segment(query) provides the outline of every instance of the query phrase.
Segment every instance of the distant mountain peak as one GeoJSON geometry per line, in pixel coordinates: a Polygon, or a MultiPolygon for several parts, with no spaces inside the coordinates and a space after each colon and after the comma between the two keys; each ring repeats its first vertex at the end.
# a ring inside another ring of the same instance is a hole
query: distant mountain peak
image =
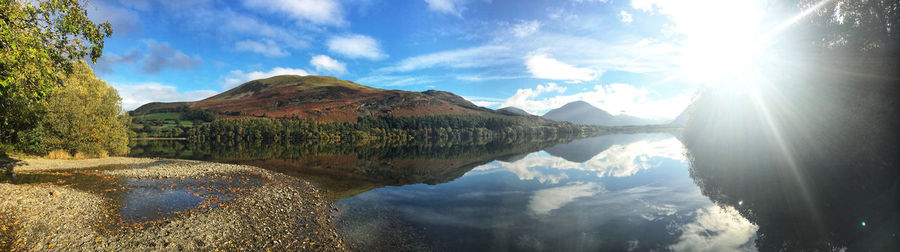
{"type": "Polygon", "coordinates": [[[574,101],[564,105],[559,108],[549,111],[542,117],[549,119],[559,121],[565,121],[580,124],[611,126],[634,125],[643,125],[656,123],[649,120],[639,118],[627,115],[613,115],[584,101],[574,101]]]}
{"type": "Polygon", "coordinates": [[[499,111],[508,112],[513,114],[527,116],[531,116],[532,114],[526,111],[516,107],[510,106],[508,107],[504,107],[497,110],[499,111]]]}

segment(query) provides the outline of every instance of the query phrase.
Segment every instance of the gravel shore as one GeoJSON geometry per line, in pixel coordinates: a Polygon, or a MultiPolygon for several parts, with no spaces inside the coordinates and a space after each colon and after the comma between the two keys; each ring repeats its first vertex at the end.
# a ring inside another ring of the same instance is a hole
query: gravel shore
{"type": "Polygon", "coordinates": [[[76,186],[50,182],[27,184],[0,183],[0,250],[103,250],[107,251],[134,250],[187,250],[191,251],[228,250],[291,250],[346,251],[346,247],[334,228],[331,216],[332,208],[317,189],[306,181],[255,167],[183,160],[127,158],[118,157],[102,159],[74,160],[54,160],[30,159],[12,170],[22,174],[48,171],[63,172],[67,169],[113,180],[131,178],[166,179],[165,181],[229,178],[251,178],[265,182],[260,185],[244,188],[226,200],[216,201],[215,205],[178,212],[176,216],[138,225],[123,225],[121,218],[121,202],[105,193],[72,188],[76,186]],[[85,171],[89,167],[96,167],[102,165],[125,165],[126,167],[85,171]]]}

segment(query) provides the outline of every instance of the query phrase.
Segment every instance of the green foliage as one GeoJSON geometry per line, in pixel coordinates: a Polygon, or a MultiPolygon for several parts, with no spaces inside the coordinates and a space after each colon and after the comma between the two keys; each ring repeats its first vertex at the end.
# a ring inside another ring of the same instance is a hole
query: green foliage
{"type": "MultiPolygon", "coordinates": [[[[900,33],[896,30],[900,23],[900,1],[841,0],[837,1],[831,1],[813,13],[804,25],[808,32],[808,41],[820,48],[843,49],[867,53],[892,53],[895,58],[900,41],[900,33]]],[[[819,3],[819,0],[803,0],[796,6],[800,9],[806,9],[819,3]]]]}
{"type": "Polygon", "coordinates": [[[145,138],[149,137],[160,138],[180,138],[187,137],[186,132],[195,125],[205,124],[214,120],[216,115],[213,112],[206,110],[191,109],[187,106],[180,106],[166,111],[174,111],[171,112],[146,114],[135,116],[130,128],[140,137],[145,138]]]}
{"type": "Polygon", "coordinates": [[[127,127],[131,122],[131,118],[122,112],[120,103],[121,99],[115,89],[97,78],[93,73],[87,63],[83,61],[77,65],[72,73],[66,77],[64,86],[56,89],[48,98],[47,111],[36,129],[25,132],[19,136],[21,144],[30,152],[44,153],[50,150],[60,149],[72,152],[82,152],[90,154],[96,154],[104,152],[115,155],[127,153],[128,149],[128,143],[129,131],[127,127]]]}
{"type": "Polygon", "coordinates": [[[580,136],[601,133],[605,128],[516,117],[469,115],[430,115],[426,116],[405,117],[387,116],[376,118],[367,117],[361,118],[355,123],[325,123],[295,119],[245,118],[217,120],[209,124],[193,128],[188,132],[189,140],[196,142],[227,143],[254,142],[277,143],[300,143],[313,141],[323,143],[351,143],[364,144],[372,142],[403,143],[459,142],[469,144],[477,144],[502,139],[555,138],[561,136],[580,136]]]}
{"type": "Polygon", "coordinates": [[[132,118],[136,121],[157,120],[178,120],[182,119],[182,115],[181,113],[173,112],[170,112],[166,113],[157,113],[135,116],[132,118]]]}
{"type": "Polygon", "coordinates": [[[9,144],[13,142],[20,131],[33,128],[40,118],[45,100],[55,87],[59,86],[64,75],[71,72],[75,61],[88,57],[95,62],[101,55],[104,44],[103,39],[110,36],[112,31],[109,23],[95,24],[88,19],[86,10],[78,0],[44,0],[30,1],[0,0],[0,144],[9,144]]]}

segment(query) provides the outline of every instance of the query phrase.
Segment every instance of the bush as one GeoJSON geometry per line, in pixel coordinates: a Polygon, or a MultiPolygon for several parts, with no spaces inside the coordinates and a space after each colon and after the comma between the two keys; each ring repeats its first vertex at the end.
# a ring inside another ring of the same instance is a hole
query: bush
{"type": "Polygon", "coordinates": [[[71,155],[67,151],[58,149],[50,152],[45,156],[45,158],[50,159],[72,159],[71,155]]]}

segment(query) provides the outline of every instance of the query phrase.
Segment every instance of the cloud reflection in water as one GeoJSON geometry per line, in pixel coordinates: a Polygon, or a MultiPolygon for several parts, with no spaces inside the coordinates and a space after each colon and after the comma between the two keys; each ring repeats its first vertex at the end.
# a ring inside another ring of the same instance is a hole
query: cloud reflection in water
{"type": "Polygon", "coordinates": [[[522,180],[537,180],[543,183],[556,184],[569,177],[564,173],[551,171],[554,169],[559,170],[579,170],[595,173],[597,177],[624,177],[633,175],[640,171],[659,166],[660,162],[659,158],[681,161],[685,160],[682,144],[672,135],[667,138],[657,139],[647,139],[625,144],[615,144],[604,150],[583,163],[569,161],[561,157],[552,156],[544,152],[533,153],[520,160],[513,162],[505,162],[499,161],[500,166],[515,174],[522,180]],[[536,168],[551,168],[549,169],[538,169],[536,168]]]}

